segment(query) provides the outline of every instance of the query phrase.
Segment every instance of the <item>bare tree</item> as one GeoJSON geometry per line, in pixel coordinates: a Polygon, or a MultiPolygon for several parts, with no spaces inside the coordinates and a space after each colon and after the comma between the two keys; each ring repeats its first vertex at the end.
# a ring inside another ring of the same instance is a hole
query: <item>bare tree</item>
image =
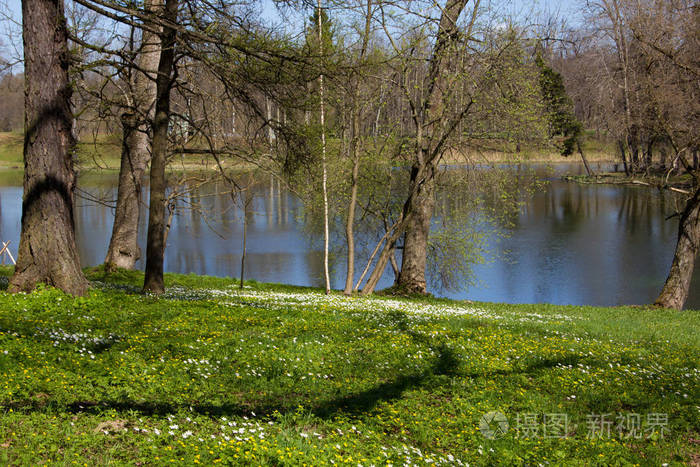
{"type": "MultiPolygon", "coordinates": [[[[350,112],[351,126],[350,156],[352,160],[352,169],[350,181],[350,198],[348,206],[345,231],[347,244],[347,262],[346,281],[344,291],[346,295],[351,294],[353,290],[355,251],[355,241],[354,226],[357,204],[361,158],[361,143],[362,139],[361,128],[361,116],[363,107],[360,101],[361,74],[355,72],[351,80],[350,112]]],[[[367,54],[372,25],[374,4],[372,0],[366,0],[364,28],[360,34],[361,43],[356,65],[350,68],[356,71],[363,63],[367,54]]]]}
{"type": "Polygon", "coordinates": [[[164,238],[165,226],[165,195],[167,184],[165,176],[165,170],[168,151],[168,130],[170,119],[170,94],[173,83],[173,73],[175,61],[175,48],[177,32],[174,26],[177,22],[179,0],[165,0],[163,18],[167,22],[163,23],[160,39],[161,46],[156,83],[156,97],[150,175],[150,197],[145,276],[143,290],[154,293],[163,293],[165,288],[163,273],[164,254],[165,244],[164,238]]]}
{"type": "Polygon", "coordinates": [[[695,2],[688,0],[654,0],[647,3],[634,2],[632,12],[631,27],[640,50],[640,58],[644,59],[645,78],[650,82],[649,95],[654,111],[650,118],[656,131],[668,141],[673,151],[673,159],[692,178],[692,189],[679,216],[677,242],[669,274],[661,292],[655,303],[666,308],[682,309],[688,297],[696,259],[700,253],[700,168],[697,163],[697,151],[700,146],[700,102],[697,97],[700,93],[700,65],[698,58],[700,51],[700,36],[697,29],[700,24],[700,9],[695,2]]]}
{"type": "MultiPolygon", "coordinates": [[[[328,203],[327,180],[326,145],[325,112],[324,87],[324,74],[320,72],[319,77],[320,113],[321,135],[322,167],[322,186],[324,214],[324,272],[325,290],[326,294],[330,294],[330,282],[328,261],[329,249],[329,220],[328,203]]],[[[322,59],[324,54],[323,43],[323,33],[321,0],[317,1],[317,20],[319,48],[319,54],[322,59]]]]}
{"type": "MultiPolygon", "coordinates": [[[[143,29],[136,67],[127,67],[126,91],[124,93],[126,107],[121,116],[123,139],[117,199],[113,229],[105,261],[106,267],[111,268],[117,267],[129,269],[133,269],[135,262],[142,256],[138,243],[138,230],[141,207],[141,198],[142,180],[150,158],[149,132],[155,111],[154,105],[156,94],[156,71],[158,67],[160,54],[160,37],[148,29],[143,29]]],[[[145,10],[157,15],[162,7],[162,0],[153,0],[145,4],[145,10]]],[[[158,26],[150,25],[153,29],[158,30],[158,26]]]]}

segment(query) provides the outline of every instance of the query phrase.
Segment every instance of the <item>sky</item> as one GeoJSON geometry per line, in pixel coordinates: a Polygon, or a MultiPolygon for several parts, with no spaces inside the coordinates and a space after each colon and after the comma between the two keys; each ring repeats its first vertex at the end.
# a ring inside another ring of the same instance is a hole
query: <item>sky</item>
{"type": "MultiPolygon", "coordinates": [[[[505,11],[521,18],[528,18],[532,20],[533,13],[538,11],[556,13],[561,17],[566,18],[569,23],[575,24],[579,19],[578,13],[582,0],[481,0],[485,3],[492,1],[505,4],[505,11]]],[[[9,39],[7,35],[7,24],[2,15],[8,15],[19,22],[21,18],[21,0],[0,0],[0,56],[9,57],[21,53],[21,36],[17,35],[9,39]]],[[[269,16],[270,21],[279,24],[290,24],[288,20],[286,22],[280,19],[276,12],[271,0],[262,0],[266,4],[263,8],[263,16],[269,16]]],[[[20,30],[15,26],[16,31],[20,30]]]]}
{"type": "MultiPolygon", "coordinates": [[[[541,9],[545,11],[555,11],[559,10],[563,14],[576,15],[576,7],[582,3],[582,0],[510,0],[513,10],[517,12],[525,13],[529,10],[541,9]]],[[[18,19],[21,17],[21,0],[0,0],[0,5],[5,3],[12,16],[18,19]]],[[[266,4],[270,1],[266,0],[266,4]]],[[[271,9],[266,8],[266,11],[271,9]]]]}

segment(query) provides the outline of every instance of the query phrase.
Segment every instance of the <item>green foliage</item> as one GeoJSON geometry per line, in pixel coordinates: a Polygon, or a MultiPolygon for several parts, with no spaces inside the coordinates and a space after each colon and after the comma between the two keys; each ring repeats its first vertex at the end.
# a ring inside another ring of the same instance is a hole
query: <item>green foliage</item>
{"type": "Polygon", "coordinates": [[[549,123],[550,137],[561,137],[558,147],[563,156],[569,156],[574,152],[577,142],[583,131],[583,126],[574,115],[572,102],[566,92],[561,75],[546,64],[539,53],[536,58],[536,63],[540,70],[540,88],[545,104],[549,123]]]}
{"type": "Polygon", "coordinates": [[[458,223],[452,222],[447,227],[430,233],[429,244],[427,275],[431,280],[431,284],[442,290],[466,290],[472,285],[477,284],[477,278],[473,270],[474,265],[483,264],[486,260],[486,255],[490,251],[488,244],[489,232],[477,229],[474,223],[458,223]]]}
{"type": "MultiPolygon", "coordinates": [[[[75,299],[47,286],[29,294],[0,294],[0,460],[7,465],[59,463],[178,465],[211,464],[257,465],[398,464],[408,463],[454,465],[457,460],[474,465],[515,464],[679,464],[691,462],[700,426],[697,412],[700,341],[698,311],[675,312],[637,308],[601,308],[530,305],[473,304],[446,300],[344,297],[314,289],[251,283],[240,293],[233,279],[166,274],[167,293],[161,298],[137,293],[143,274],[136,272],[107,273],[100,268],[87,272],[94,284],[87,296],[75,299]],[[668,432],[662,437],[623,438],[613,430],[609,439],[587,439],[587,415],[637,413],[668,413],[668,432]],[[529,437],[515,429],[518,414],[568,413],[569,431],[567,440],[529,437]],[[512,425],[502,439],[486,439],[478,429],[481,416],[492,409],[504,412],[512,425]]],[[[12,269],[2,268],[5,285],[12,269]]]]}
{"type": "MultiPolygon", "coordinates": [[[[323,55],[328,56],[332,55],[336,48],[334,39],[335,39],[333,24],[327,13],[327,9],[320,9],[321,19],[321,33],[323,48],[323,55]]],[[[314,8],[313,13],[308,19],[308,25],[306,33],[306,44],[311,53],[319,54],[319,30],[318,26],[319,22],[319,10],[314,8]]]]}
{"type": "Polygon", "coordinates": [[[512,26],[487,35],[481,48],[479,59],[481,64],[473,69],[467,68],[464,73],[464,83],[475,82],[479,84],[469,91],[470,97],[474,102],[472,110],[466,119],[466,124],[463,133],[472,143],[479,144],[485,141],[502,141],[539,147],[547,139],[547,134],[544,104],[539,88],[539,71],[525,47],[526,43],[518,30],[512,26]]]}

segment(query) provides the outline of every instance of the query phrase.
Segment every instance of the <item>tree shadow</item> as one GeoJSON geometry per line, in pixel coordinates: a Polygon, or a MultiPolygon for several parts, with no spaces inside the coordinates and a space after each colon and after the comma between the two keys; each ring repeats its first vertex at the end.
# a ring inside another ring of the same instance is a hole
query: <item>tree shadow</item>
{"type": "MultiPolygon", "coordinates": [[[[201,415],[216,417],[227,416],[243,416],[255,412],[258,417],[265,418],[277,413],[284,415],[295,411],[299,404],[297,400],[291,400],[286,403],[261,403],[257,404],[233,403],[214,404],[202,403],[177,403],[158,401],[108,400],[99,401],[85,400],[62,404],[34,396],[7,405],[14,410],[28,412],[38,411],[61,412],[75,414],[84,413],[96,415],[108,410],[114,410],[120,412],[135,412],[141,415],[150,416],[154,415],[163,416],[185,410],[201,415]]],[[[393,380],[381,383],[367,390],[321,402],[310,409],[314,416],[325,419],[329,419],[340,413],[357,416],[370,411],[381,402],[388,402],[401,398],[406,391],[420,388],[436,382],[434,376],[451,374],[455,365],[458,361],[456,357],[448,348],[444,347],[433,365],[424,372],[410,375],[400,375],[393,380]]]]}
{"type": "Polygon", "coordinates": [[[429,384],[435,384],[435,376],[443,375],[447,376],[455,374],[459,361],[454,352],[442,342],[436,349],[438,355],[436,360],[429,369],[421,373],[409,375],[400,375],[393,380],[379,384],[365,391],[337,398],[321,404],[313,411],[315,415],[321,418],[330,418],[340,412],[352,415],[358,415],[370,411],[381,402],[388,402],[401,398],[406,391],[421,388],[429,384]]]}
{"type": "MultiPolygon", "coordinates": [[[[390,380],[381,382],[366,390],[312,403],[310,409],[311,415],[324,419],[330,419],[340,414],[355,416],[361,416],[369,412],[381,403],[394,401],[403,397],[406,392],[428,388],[436,389],[452,381],[451,375],[471,379],[513,374],[530,374],[561,365],[575,365],[580,358],[575,356],[547,359],[534,362],[521,369],[503,370],[474,373],[459,372],[460,360],[458,355],[443,341],[410,329],[410,322],[405,313],[391,312],[389,318],[396,329],[409,336],[415,342],[428,347],[436,356],[431,365],[426,369],[410,374],[400,374],[390,380]]],[[[268,418],[278,414],[284,415],[295,412],[300,402],[298,397],[273,399],[249,403],[244,400],[237,402],[209,403],[200,401],[183,402],[151,401],[137,401],[128,399],[95,401],[87,400],[64,403],[56,402],[42,398],[30,397],[8,405],[15,410],[29,412],[35,411],[64,412],[75,414],[84,413],[98,415],[108,410],[149,416],[153,415],[164,416],[182,411],[189,411],[195,414],[213,417],[226,416],[230,417],[250,415],[254,411],[258,418],[268,418]]]]}

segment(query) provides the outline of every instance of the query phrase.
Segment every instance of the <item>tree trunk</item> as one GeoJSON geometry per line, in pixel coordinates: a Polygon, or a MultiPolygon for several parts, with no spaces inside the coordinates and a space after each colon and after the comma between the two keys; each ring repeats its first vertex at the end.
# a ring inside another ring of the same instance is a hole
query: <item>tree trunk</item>
{"type": "MultiPolygon", "coordinates": [[[[353,290],[355,250],[354,233],[354,223],[357,199],[359,180],[360,158],[360,111],[359,94],[356,87],[353,97],[352,110],[352,131],[351,152],[353,163],[351,178],[351,194],[348,209],[346,224],[347,260],[346,282],[344,290],[344,295],[350,295],[353,290]]],[[[355,84],[359,87],[359,82],[355,84]]]]}
{"type": "Polygon", "coordinates": [[[622,140],[618,140],[618,144],[625,173],[626,176],[629,176],[630,174],[629,166],[628,166],[625,148],[624,142],[622,140]]]}
{"type": "Polygon", "coordinates": [[[350,295],[353,289],[355,248],[354,243],[354,222],[357,199],[359,166],[360,164],[359,157],[358,142],[353,140],[353,166],[351,182],[351,195],[348,209],[348,213],[346,223],[347,255],[347,263],[346,282],[344,290],[344,295],[350,295]]]}
{"type": "MultiPolygon", "coordinates": [[[[157,95],[153,128],[152,156],[150,174],[150,196],[145,277],[143,290],[148,292],[157,293],[164,292],[163,264],[164,260],[165,199],[166,184],[165,173],[166,160],[168,145],[168,128],[170,112],[170,92],[172,85],[171,79],[174,63],[174,51],[176,35],[176,31],[170,27],[164,26],[161,35],[162,48],[159,60],[158,73],[156,83],[157,95]]],[[[165,0],[165,17],[170,22],[175,23],[177,19],[178,0],[165,0]]]]}
{"type": "MultiPolygon", "coordinates": [[[[408,198],[404,204],[401,219],[379,257],[373,271],[363,289],[362,294],[372,293],[383,273],[393,252],[393,246],[400,236],[405,234],[405,242],[399,284],[404,290],[426,293],[425,270],[428,236],[434,201],[433,197],[435,169],[442,152],[440,149],[445,139],[453,133],[457,125],[442,126],[446,117],[443,99],[443,88],[442,78],[446,71],[448,51],[459,37],[457,20],[469,0],[447,0],[442,11],[425,81],[427,89],[425,93],[421,92],[420,119],[414,119],[416,148],[414,165],[412,169],[408,198]]],[[[460,120],[465,116],[464,108],[460,112],[460,120]]]]}
{"type": "MultiPolygon", "coordinates": [[[[354,244],[354,222],[357,200],[357,196],[359,180],[360,156],[360,120],[361,106],[359,100],[359,76],[354,82],[351,113],[352,134],[351,149],[353,164],[351,179],[351,196],[348,208],[348,214],[346,224],[346,235],[348,251],[347,254],[347,263],[346,282],[344,290],[344,295],[350,295],[353,289],[355,245],[354,244]]],[[[372,8],[372,0],[368,0],[366,5],[365,26],[362,38],[362,45],[358,59],[359,64],[363,63],[368,45],[371,32],[372,8]]]]}
{"type": "Polygon", "coordinates": [[[579,139],[577,139],[576,142],[578,151],[580,155],[582,160],[588,176],[594,176],[595,174],[593,170],[591,168],[584,153],[581,143],[579,139]]]}
{"type": "Polygon", "coordinates": [[[136,261],[140,258],[141,251],[138,245],[138,226],[139,222],[142,182],[144,171],[150,157],[147,145],[147,135],[141,132],[137,126],[136,115],[126,113],[121,116],[123,131],[123,140],[116,209],[112,233],[104,265],[109,269],[121,268],[133,269],[136,261]]]}
{"type": "MultiPolygon", "coordinates": [[[[154,103],[156,96],[156,71],[159,63],[160,51],[160,40],[157,35],[144,29],[138,63],[140,69],[151,73],[147,75],[138,70],[133,70],[134,75],[131,102],[133,108],[122,115],[123,139],[116,209],[111,239],[104,264],[108,269],[119,268],[132,269],[142,253],[138,245],[138,231],[141,208],[142,179],[150,158],[148,135],[149,122],[154,118],[154,103]]],[[[162,0],[156,0],[146,3],[146,9],[157,14],[162,6],[162,0]]]]}
{"type": "MultiPolygon", "coordinates": [[[[323,261],[324,271],[325,293],[330,295],[329,257],[329,207],[327,185],[326,137],[325,130],[324,74],[322,72],[319,76],[320,117],[322,154],[322,187],[324,216],[323,220],[324,224],[324,252],[323,261]]],[[[321,20],[322,16],[321,0],[317,0],[318,14],[318,29],[319,49],[320,55],[322,58],[324,53],[323,46],[322,24],[321,20]]]]}
{"type": "Polygon", "coordinates": [[[659,166],[661,171],[665,171],[666,169],[667,158],[666,149],[662,146],[659,152],[659,166]]]}
{"type": "Polygon", "coordinates": [[[72,115],[70,109],[71,88],[68,73],[70,59],[67,44],[67,33],[63,0],[22,1],[25,81],[24,191],[22,209],[21,232],[17,263],[9,288],[11,292],[30,291],[41,281],[74,295],[85,294],[88,284],[82,272],[75,240],[73,198],[76,179],[72,161],[74,141],[72,133],[72,115]]]}
{"type": "Polygon", "coordinates": [[[639,150],[636,139],[628,138],[628,145],[630,149],[630,157],[632,169],[632,172],[635,173],[639,170],[639,150]]]}
{"type": "Polygon", "coordinates": [[[243,290],[244,284],[245,270],[245,266],[247,251],[247,238],[248,216],[248,210],[250,203],[252,200],[251,190],[252,190],[250,183],[246,189],[245,193],[243,219],[243,231],[242,246],[241,269],[240,281],[239,288],[243,290]]]}
{"type": "MultiPolygon", "coordinates": [[[[425,181],[416,196],[413,211],[413,216],[408,220],[406,230],[404,234],[404,244],[401,267],[397,285],[400,290],[410,293],[423,294],[427,293],[425,274],[426,268],[428,243],[430,227],[435,201],[434,196],[435,180],[432,174],[425,181]]],[[[416,183],[415,177],[417,173],[417,168],[413,167],[411,184],[416,183]]]]}
{"type": "Polygon", "coordinates": [[[397,263],[395,255],[395,246],[391,248],[389,260],[390,258],[390,264],[392,269],[394,273],[395,282],[398,281],[400,273],[400,269],[397,263]]]}
{"type": "Polygon", "coordinates": [[[649,142],[648,142],[646,150],[644,154],[644,170],[648,172],[652,165],[653,159],[653,146],[654,142],[651,138],[649,142]]]}
{"type": "Polygon", "coordinates": [[[683,308],[688,296],[696,258],[700,249],[700,188],[696,188],[694,195],[688,202],[680,218],[677,243],[669,275],[660,294],[655,303],[656,305],[679,310],[683,308]]]}
{"type": "MultiPolygon", "coordinates": [[[[373,293],[390,259],[390,255],[393,255],[395,243],[405,231],[405,222],[402,221],[398,223],[393,232],[387,239],[385,244],[381,251],[374,268],[367,281],[362,289],[361,294],[366,295],[373,293]]],[[[403,212],[407,212],[405,208],[403,212]]]]}

